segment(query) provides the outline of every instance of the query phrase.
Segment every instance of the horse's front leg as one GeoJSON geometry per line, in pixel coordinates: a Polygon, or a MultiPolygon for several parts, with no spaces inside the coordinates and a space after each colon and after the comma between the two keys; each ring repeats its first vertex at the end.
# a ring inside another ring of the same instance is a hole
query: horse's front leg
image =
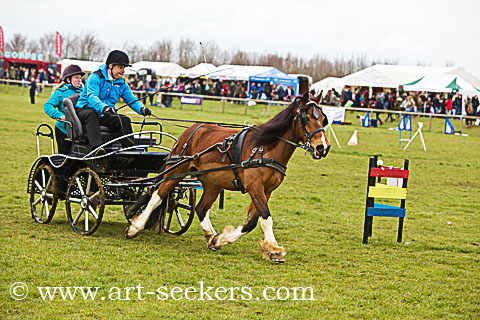
{"type": "Polygon", "coordinates": [[[270,213],[268,206],[268,199],[270,195],[266,196],[262,189],[255,192],[250,192],[251,199],[257,210],[259,214],[261,227],[264,232],[264,240],[259,240],[259,244],[261,252],[264,258],[269,259],[275,262],[284,262],[284,256],[287,254],[284,248],[278,245],[273,232],[273,220],[270,213]]]}

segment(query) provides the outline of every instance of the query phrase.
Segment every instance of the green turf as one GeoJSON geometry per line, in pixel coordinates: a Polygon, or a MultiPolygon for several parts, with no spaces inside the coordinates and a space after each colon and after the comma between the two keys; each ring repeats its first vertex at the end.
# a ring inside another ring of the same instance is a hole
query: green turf
{"type": "MultiPolygon", "coordinates": [[[[54,123],[43,113],[42,104],[48,97],[45,92],[37,97],[37,105],[30,105],[27,90],[0,86],[0,144],[2,168],[0,174],[0,318],[81,319],[91,318],[222,319],[334,319],[338,318],[421,319],[439,318],[460,319],[480,318],[480,128],[463,129],[468,137],[443,135],[443,120],[433,120],[432,130],[428,132],[428,119],[414,117],[413,122],[423,121],[427,153],[422,150],[419,139],[406,151],[398,145],[398,133],[387,130],[391,123],[380,128],[362,128],[354,113],[346,114],[353,126],[334,126],[342,149],[333,144],[327,159],[315,161],[298,150],[290,161],[285,181],[273,194],[269,204],[274,220],[274,231],[278,241],[287,251],[286,264],[278,265],[261,258],[257,241],[264,236],[259,226],[250,234],[217,252],[208,251],[197,218],[188,232],[181,236],[157,235],[149,231],[132,240],[126,240],[123,235],[127,223],[120,208],[107,206],[102,225],[92,237],[83,237],[73,232],[68,223],[63,202],[59,206],[50,225],[37,225],[31,218],[26,190],[27,176],[36,155],[34,130],[40,122],[54,123]],[[410,159],[410,175],[403,243],[396,243],[397,218],[374,218],[373,236],[367,245],[361,245],[362,239],[368,160],[372,154],[379,154],[386,165],[401,166],[405,157],[410,159]],[[143,295],[140,302],[136,291],[130,292],[130,300],[118,301],[118,295],[109,296],[108,289],[142,286],[145,293],[160,287],[200,290],[201,281],[205,287],[239,288],[232,297],[221,293],[215,301],[195,300],[157,300],[155,295],[143,295]],[[65,301],[58,296],[51,301],[41,301],[37,286],[80,286],[101,287],[98,294],[108,299],[84,300],[81,296],[65,301]],[[268,287],[291,289],[297,287],[312,287],[315,300],[265,300],[261,292],[268,287]],[[9,287],[18,280],[30,286],[26,300],[14,301],[9,294],[9,287]],[[349,147],[346,143],[357,128],[359,146],[349,147]],[[252,295],[241,294],[242,287],[252,295]]],[[[173,108],[152,107],[154,113],[163,117],[243,123],[246,119],[252,124],[267,121],[263,106],[253,106],[244,116],[244,106],[227,103],[223,114],[221,103],[205,102],[204,112],[193,106],[184,106],[181,111],[175,99],[173,108]]],[[[249,201],[248,195],[226,192],[226,210],[220,211],[215,203],[210,217],[217,232],[227,225],[237,225],[243,222],[249,201]]],[[[183,130],[165,123],[164,130],[178,136],[183,130]]],[[[45,153],[49,148],[44,138],[42,146],[45,153]]],[[[281,107],[271,107],[272,115],[281,107]]]]}

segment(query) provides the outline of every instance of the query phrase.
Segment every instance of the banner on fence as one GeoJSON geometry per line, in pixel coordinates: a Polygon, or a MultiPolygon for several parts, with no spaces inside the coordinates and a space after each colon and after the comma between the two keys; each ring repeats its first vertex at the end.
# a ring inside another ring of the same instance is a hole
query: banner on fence
{"type": "Polygon", "coordinates": [[[330,107],[326,106],[322,106],[322,109],[325,115],[327,116],[329,123],[333,123],[338,124],[343,123],[345,120],[345,110],[344,108],[330,107]]]}
{"type": "Polygon", "coordinates": [[[197,105],[201,105],[202,103],[202,98],[200,97],[195,97],[181,96],[180,99],[180,103],[183,104],[197,105]]]}

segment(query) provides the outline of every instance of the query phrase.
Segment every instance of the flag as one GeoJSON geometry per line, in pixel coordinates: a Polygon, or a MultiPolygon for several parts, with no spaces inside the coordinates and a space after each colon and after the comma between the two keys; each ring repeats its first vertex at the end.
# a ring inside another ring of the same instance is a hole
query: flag
{"type": "Polygon", "coordinates": [[[61,59],[62,53],[62,40],[61,36],[59,32],[56,32],[56,52],[59,58],[60,59],[61,59]]]}
{"type": "Polygon", "coordinates": [[[444,133],[447,134],[454,134],[455,130],[454,132],[454,127],[452,123],[450,122],[449,118],[445,118],[445,128],[444,133]]]}
{"type": "Polygon", "coordinates": [[[362,126],[365,127],[369,127],[370,125],[370,120],[369,113],[368,111],[362,120],[362,126]]]}
{"type": "Polygon", "coordinates": [[[3,55],[4,51],[4,36],[2,27],[0,25],[0,50],[2,53],[3,55]]]}
{"type": "Polygon", "coordinates": [[[407,131],[412,131],[411,120],[411,115],[408,115],[408,118],[406,119],[405,126],[404,130],[407,131]]]}

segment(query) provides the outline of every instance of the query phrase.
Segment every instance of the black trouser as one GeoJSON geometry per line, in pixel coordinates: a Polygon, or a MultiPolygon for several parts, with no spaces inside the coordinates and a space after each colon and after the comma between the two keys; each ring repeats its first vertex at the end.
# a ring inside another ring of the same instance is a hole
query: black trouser
{"type": "Polygon", "coordinates": [[[31,91],[33,90],[30,90],[30,96],[31,104],[35,104],[35,90],[31,91]]]}
{"type": "Polygon", "coordinates": [[[67,135],[61,131],[58,127],[55,126],[55,136],[57,144],[57,152],[60,154],[68,154],[71,152],[72,144],[70,141],[66,141],[67,135]]]}
{"type": "MultiPolygon", "coordinates": [[[[107,127],[114,133],[120,136],[132,133],[133,132],[130,118],[124,115],[117,114],[111,115],[107,115],[103,117],[99,117],[97,112],[95,110],[75,108],[79,119],[86,127],[86,133],[89,144],[90,151],[94,149],[102,144],[100,125],[107,127]]],[[[121,139],[120,142],[124,148],[127,147],[133,146],[133,137],[128,137],[130,138],[121,139]]]]}

